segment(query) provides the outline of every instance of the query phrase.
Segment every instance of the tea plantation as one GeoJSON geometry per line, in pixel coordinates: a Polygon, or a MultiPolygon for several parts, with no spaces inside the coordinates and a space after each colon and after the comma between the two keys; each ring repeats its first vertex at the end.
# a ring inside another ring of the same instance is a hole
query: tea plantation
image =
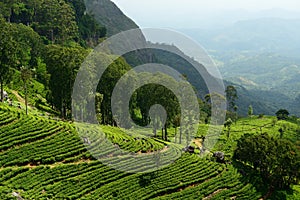
{"type": "MultiPolygon", "coordinates": [[[[145,173],[133,173],[118,171],[104,164],[91,156],[77,132],[73,123],[61,121],[38,115],[26,115],[21,109],[0,105],[0,199],[142,199],[259,199],[266,195],[267,189],[261,179],[248,169],[242,171],[237,168],[238,163],[230,162],[230,158],[235,147],[237,139],[245,132],[254,134],[265,131],[274,134],[278,134],[278,127],[285,126],[284,136],[292,140],[298,141],[296,130],[299,125],[289,122],[275,122],[273,117],[240,119],[237,123],[232,126],[230,136],[226,139],[225,129],[213,151],[221,150],[225,152],[227,163],[218,163],[212,158],[210,153],[205,156],[201,156],[197,153],[184,153],[181,146],[155,138],[141,138],[136,134],[129,135],[117,128],[103,125],[102,129],[111,142],[120,148],[138,154],[152,155],[155,150],[163,152],[164,159],[171,159],[176,155],[182,155],[178,159],[162,168],[145,173]]],[[[279,199],[283,196],[288,199],[299,199],[299,187],[295,186],[292,194],[278,192],[270,198],[279,199]]],[[[108,161],[115,163],[114,150],[107,148],[100,154],[108,161]]],[[[118,161],[123,160],[118,165],[125,169],[133,161],[119,155],[118,161]]],[[[150,169],[156,166],[136,163],[136,168],[150,169]]],[[[207,125],[200,125],[199,134],[204,134],[207,129],[207,125]]]]}

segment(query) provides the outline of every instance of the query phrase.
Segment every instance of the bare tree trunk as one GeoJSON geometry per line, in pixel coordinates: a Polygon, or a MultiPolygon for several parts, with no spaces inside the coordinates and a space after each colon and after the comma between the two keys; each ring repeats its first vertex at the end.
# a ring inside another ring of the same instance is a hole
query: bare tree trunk
{"type": "Polygon", "coordinates": [[[4,100],[3,87],[3,81],[1,81],[1,102],[5,101],[4,100]]]}
{"type": "Polygon", "coordinates": [[[174,139],[175,137],[175,142],[176,144],[177,131],[177,127],[175,127],[175,132],[174,139]]]}
{"type": "Polygon", "coordinates": [[[169,140],[168,139],[167,130],[167,124],[165,124],[165,141],[169,140]]]}
{"type": "Polygon", "coordinates": [[[64,118],[64,105],[62,97],[61,99],[61,116],[63,120],[64,118]]]}
{"type": "Polygon", "coordinates": [[[25,81],[25,105],[26,111],[26,115],[28,115],[28,99],[27,94],[28,96],[27,91],[27,85],[25,81]]]}
{"type": "Polygon", "coordinates": [[[180,133],[179,142],[181,145],[182,141],[182,128],[180,126],[180,133]]]}
{"type": "Polygon", "coordinates": [[[153,132],[155,138],[157,134],[157,132],[156,127],[154,125],[153,132]]]}

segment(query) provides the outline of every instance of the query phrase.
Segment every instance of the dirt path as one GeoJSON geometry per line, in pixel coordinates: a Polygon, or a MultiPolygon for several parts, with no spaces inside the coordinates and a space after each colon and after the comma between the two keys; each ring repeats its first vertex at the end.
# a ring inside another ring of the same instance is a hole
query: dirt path
{"type": "Polygon", "coordinates": [[[12,90],[11,92],[13,93],[21,104],[25,104],[25,100],[19,95],[17,91],[12,90]]]}
{"type": "Polygon", "coordinates": [[[203,140],[201,139],[195,139],[192,141],[200,150],[202,148],[202,144],[203,140]]]}
{"type": "Polygon", "coordinates": [[[224,190],[227,190],[227,188],[222,188],[224,189],[219,189],[216,191],[215,191],[206,197],[202,199],[204,200],[209,200],[210,199],[217,194],[224,190]]]}

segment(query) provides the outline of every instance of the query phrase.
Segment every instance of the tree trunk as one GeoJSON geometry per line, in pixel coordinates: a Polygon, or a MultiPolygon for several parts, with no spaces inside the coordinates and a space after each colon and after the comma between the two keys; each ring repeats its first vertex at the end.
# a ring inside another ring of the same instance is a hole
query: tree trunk
{"type": "Polygon", "coordinates": [[[165,124],[165,141],[169,140],[168,139],[167,130],[167,124],[165,124]]]}
{"type": "Polygon", "coordinates": [[[175,127],[175,134],[174,139],[175,137],[175,144],[177,140],[176,141],[177,133],[177,127],[175,127]]]}
{"type": "Polygon", "coordinates": [[[180,131],[179,144],[183,143],[182,142],[182,128],[180,126],[180,131]]]}
{"type": "Polygon", "coordinates": [[[27,86],[26,81],[24,87],[25,85],[25,105],[26,111],[26,115],[28,115],[28,103],[27,90],[27,86]]]}
{"type": "Polygon", "coordinates": [[[162,127],[161,131],[162,129],[162,141],[164,138],[164,128],[162,127]]]}
{"type": "Polygon", "coordinates": [[[154,125],[153,130],[154,137],[156,137],[157,133],[156,127],[154,125]]]}
{"type": "Polygon", "coordinates": [[[267,194],[265,194],[262,198],[263,200],[267,199],[273,194],[274,190],[274,189],[271,185],[268,190],[267,194]]]}
{"type": "Polygon", "coordinates": [[[61,100],[61,118],[64,119],[64,105],[62,97],[61,100]]]}
{"type": "Polygon", "coordinates": [[[3,87],[3,81],[1,81],[1,102],[5,101],[4,100],[3,87]]]}

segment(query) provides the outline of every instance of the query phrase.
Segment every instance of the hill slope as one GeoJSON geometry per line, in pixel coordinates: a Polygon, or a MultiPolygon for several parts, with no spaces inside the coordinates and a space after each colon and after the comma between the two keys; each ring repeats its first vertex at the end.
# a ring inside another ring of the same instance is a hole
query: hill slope
{"type": "MultiPolygon", "coordinates": [[[[241,197],[258,198],[261,194],[256,192],[255,188],[248,184],[244,184],[242,176],[231,166],[225,170],[225,165],[202,159],[196,155],[186,154],[167,167],[158,171],[144,174],[131,174],[117,171],[94,159],[86,150],[72,124],[55,121],[32,115],[27,116],[19,110],[0,105],[0,133],[1,137],[0,146],[1,183],[0,188],[1,199],[8,199],[17,194],[26,199],[32,198],[39,199],[43,198],[68,199],[126,199],[130,198],[139,199],[150,199],[159,197],[159,199],[182,198],[214,196],[241,197]]],[[[130,140],[131,144],[131,150],[136,152],[145,146],[130,140]]],[[[115,137],[125,137],[115,128],[105,127],[106,132],[110,130],[115,137]]],[[[113,142],[122,146],[125,140],[118,140],[113,142]]],[[[125,160],[124,165],[131,160],[125,160]]],[[[158,148],[161,148],[158,141],[158,148]]]]}
{"type": "Polygon", "coordinates": [[[92,14],[98,22],[106,27],[107,31],[107,36],[111,36],[118,33],[122,31],[138,28],[138,27],[133,21],[123,14],[123,13],[114,3],[109,0],[85,0],[85,3],[87,8],[87,12],[92,14]]]}

